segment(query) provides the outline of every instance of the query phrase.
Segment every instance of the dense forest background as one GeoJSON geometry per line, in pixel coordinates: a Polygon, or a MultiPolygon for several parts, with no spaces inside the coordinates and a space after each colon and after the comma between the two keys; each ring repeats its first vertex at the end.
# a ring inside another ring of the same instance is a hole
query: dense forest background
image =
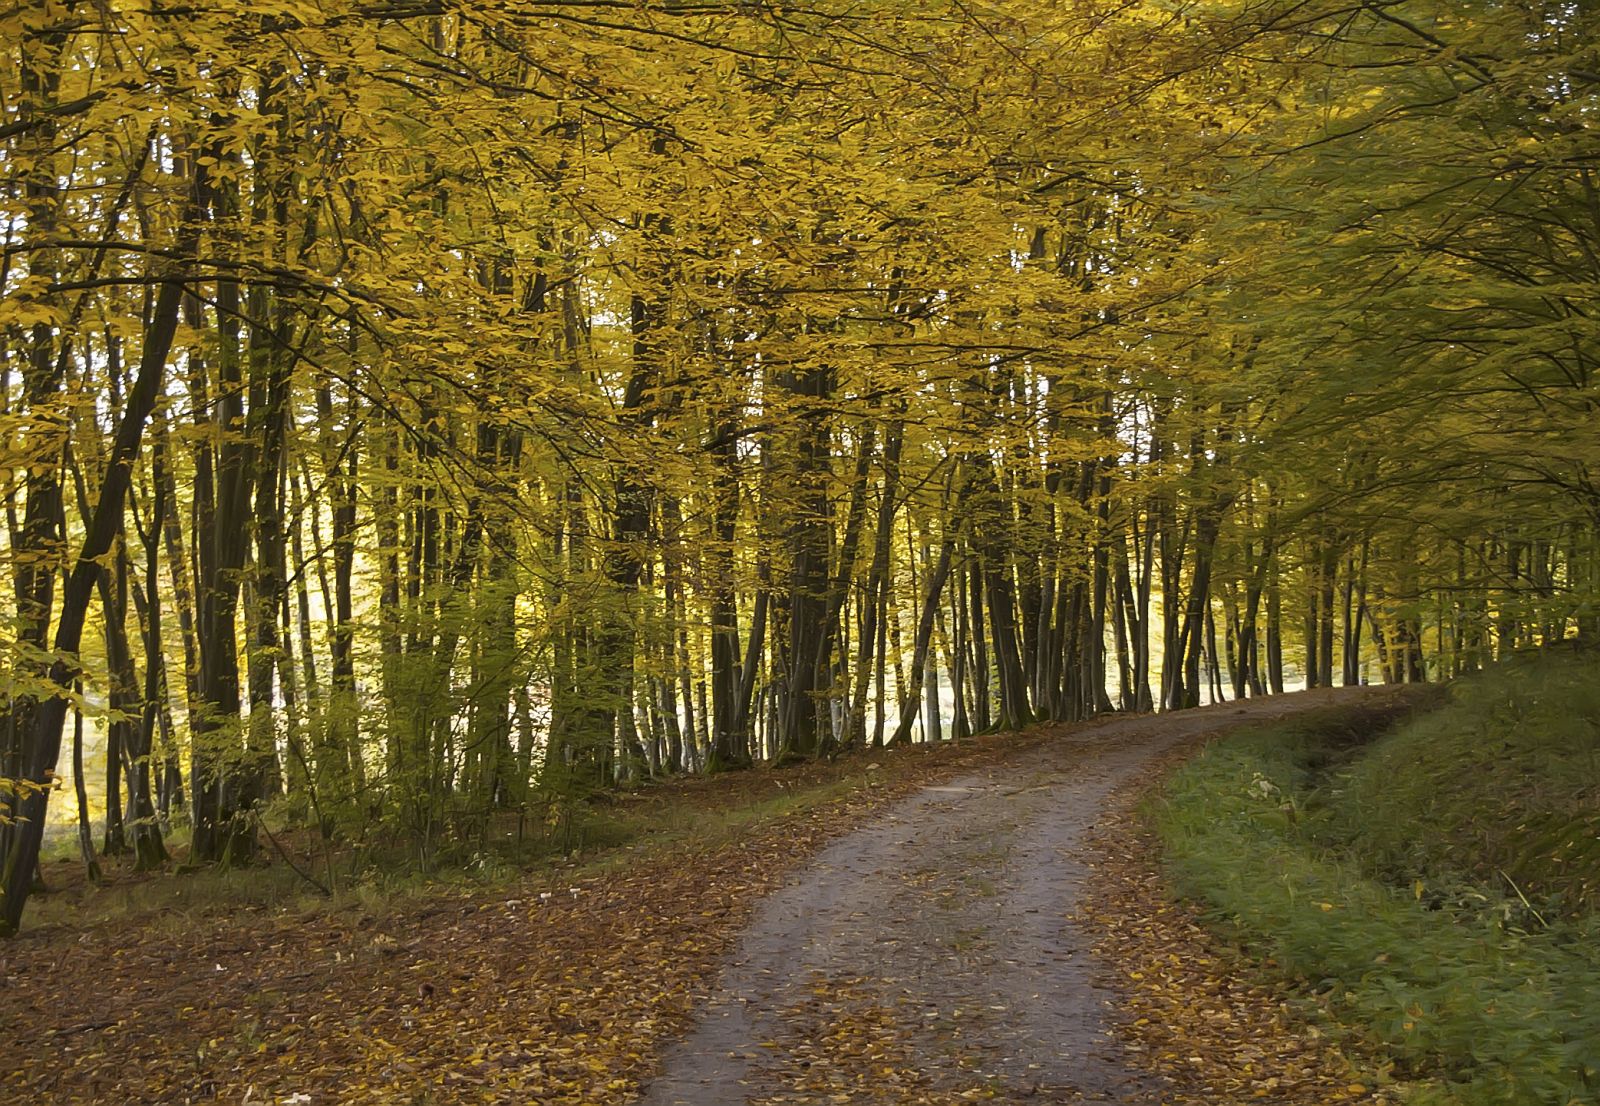
{"type": "Polygon", "coordinates": [[[104,776],[103,824],[79,801],[80,844],[160,867],[176,834],[194,862],[247,862],[267,824],[306,827],[334,842],[385,840],[422,866],[477,846],[500,813],[547,819],[558,801],[650,775],[718,771],[873,746],[1340,683],[1452,677],[1525,646],[1600,634],[1600,326],[1600,2],[1395,0],[723,2],[590,0],[275,0],[216,6],[36,0],[0,11],[0,454],[1,528],[0,929],[19,924],[59,774],[104,776]]]}

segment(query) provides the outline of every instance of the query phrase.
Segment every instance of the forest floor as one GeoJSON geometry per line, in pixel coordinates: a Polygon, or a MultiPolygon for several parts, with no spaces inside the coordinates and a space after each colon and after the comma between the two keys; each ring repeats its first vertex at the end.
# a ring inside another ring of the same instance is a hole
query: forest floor
{"type": "Polygon", "coordinates": [[[1142,830],[1134,808],[1163,770],[1200,740],[1227,729],[1387,691],[1369,689],[1256,700],[1167,716],[1123,718],[1075,728],[894,804],[863,827],[830,843],[799,876],[761,902],[691,1033],[667,1052],[662,1075],[647,1089],[642,1106],[730,1106],[844,1102],[906,1106],[977,1101],[1118,1103],[1329,1102],[1383,1101],[1333,1043],[1302,1023],[1281,995],[1256,984],[1162,887],[1154,843],[1142,830]]]}
{"type": "Polygon", "coordinates": [[[1133,800],[1167,759],[1209,734],[1371,692],[1313,692],[1156,717],[1116,718],[790,769],[667,784],[618,801],[675,830],[565,866],[540,868],[495,889],[448,888],[392,901],[315,909],[248,904],[39,927],[0,947],[0,1087],[28,1102],[453,1103],[771,1103],[1381,1101],[1331,1043],[1306,1035],[1280,996],[1249,984],[1162,889],[1151,847],[1132,819],[1133,800]]]}

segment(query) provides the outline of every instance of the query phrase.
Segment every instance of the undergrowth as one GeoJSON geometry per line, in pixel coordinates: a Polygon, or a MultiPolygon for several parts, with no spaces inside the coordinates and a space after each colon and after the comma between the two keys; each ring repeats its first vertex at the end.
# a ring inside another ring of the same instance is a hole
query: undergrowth
{"type": "Polygon", "coordinates": [[[1353,765],[1334,804],[1333,835],[1379,877],[1401,882],[1476,883],[1534,904],[1542,915],[1585,916],[1600,906],[1600,657],[1575,653],[1519,660],[1463,683],[1448,707],[1387,735],[1353,765]]]}
{"type": "Polygon", "coordinates": [[[1241,732],[1214,745],[1178,772],[1147,810],[1160,832],[1177,889],[1205,905],[1213,922],[1271,968],[1288,976],[1340,1023],[1383,1046],[1414,1103],[1504,1106],[1600,1102],[1600,921],[1593,908],[1593,815],[1597,660],[1592,655],[1519,662],[1459,686],[1445,707],[1405,723],[1366,749],[1354,737],[1372,721],[1336,713],[1241,732]],[[1549,835],[1554,820],[1592,839],[1570,845],[1549,835]]]}
{"type": "Polygon", "coordinates": [[[342,878],[330,880],[314,849],[302,847],[293,867],[264,849],[261,864],[240,868],[201,869],[178,875],[148,873],[36,896],[29,904],[29,928],[61,927],[76,930],[119,921],[154,920],[181,930],[202,916],[250,907],[289,911],[309,915],[348,910],[378,916],[417,898],[450,891],[497,888],[543,872],[566,879],[602,873],[667,848],[715,849],[760,824],[838,801],[859,788],[874,786],[873,774],[762,771],[734,781],[692,781],[608,796],[603,803],[574,803],[562,817],[523,835],[506,830],[504,843],[491,843],[476,854],[425,872],[370,851],[359,871],[348,872],[350,852],[344,849],[334,864],[342,878]]]}

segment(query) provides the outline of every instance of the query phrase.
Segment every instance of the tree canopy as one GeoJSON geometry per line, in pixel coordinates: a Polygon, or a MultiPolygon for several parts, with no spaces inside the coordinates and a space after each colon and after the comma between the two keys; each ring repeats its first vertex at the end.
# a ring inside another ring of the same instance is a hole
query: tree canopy
{"type": "Polygon", "coordinates": [[[496,815],[547,816],[551,804],[645,776],[702,771],[1307,686],[1454,675],[1522,646],[1600,632],[1600,438],[1596,437],[1600,223],[1600,6],[1592,0],[1292,0],[729,2],[601,0],[273,0],[212,8],[39,0],[0,12],[0,481],[5,511],[0,662],[8,697],[0,740],[0,929],[20,924],[65,751],[83,763],[83,719],[104,731],[105,847],[155,868],[185,829],[194,862],[247,863],[266,817],[347,841],[384,835],[424,866],[481,841],[496,815]]]}

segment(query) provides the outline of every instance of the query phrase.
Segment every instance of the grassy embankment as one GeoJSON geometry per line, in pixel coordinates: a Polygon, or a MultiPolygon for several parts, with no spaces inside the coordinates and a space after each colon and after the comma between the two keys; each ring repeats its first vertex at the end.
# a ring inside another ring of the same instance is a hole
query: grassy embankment
{"type": "Polygon", "coordinates": [[[1600,655],[1568,653],[1520,660],[1458,684],[1443,707],[1405,721],[1372,742],[1371,719],[1349,710],[1242,732],[1214,745],[1179,771],[1147,809],[1164,841],[1173,880],[1183,893],[1201,902],[1218,929],[1311,995],[1327,1014],[1383,1049],[1413,1103],[1511,1106],[1600,1102],[1600,655]]]}

